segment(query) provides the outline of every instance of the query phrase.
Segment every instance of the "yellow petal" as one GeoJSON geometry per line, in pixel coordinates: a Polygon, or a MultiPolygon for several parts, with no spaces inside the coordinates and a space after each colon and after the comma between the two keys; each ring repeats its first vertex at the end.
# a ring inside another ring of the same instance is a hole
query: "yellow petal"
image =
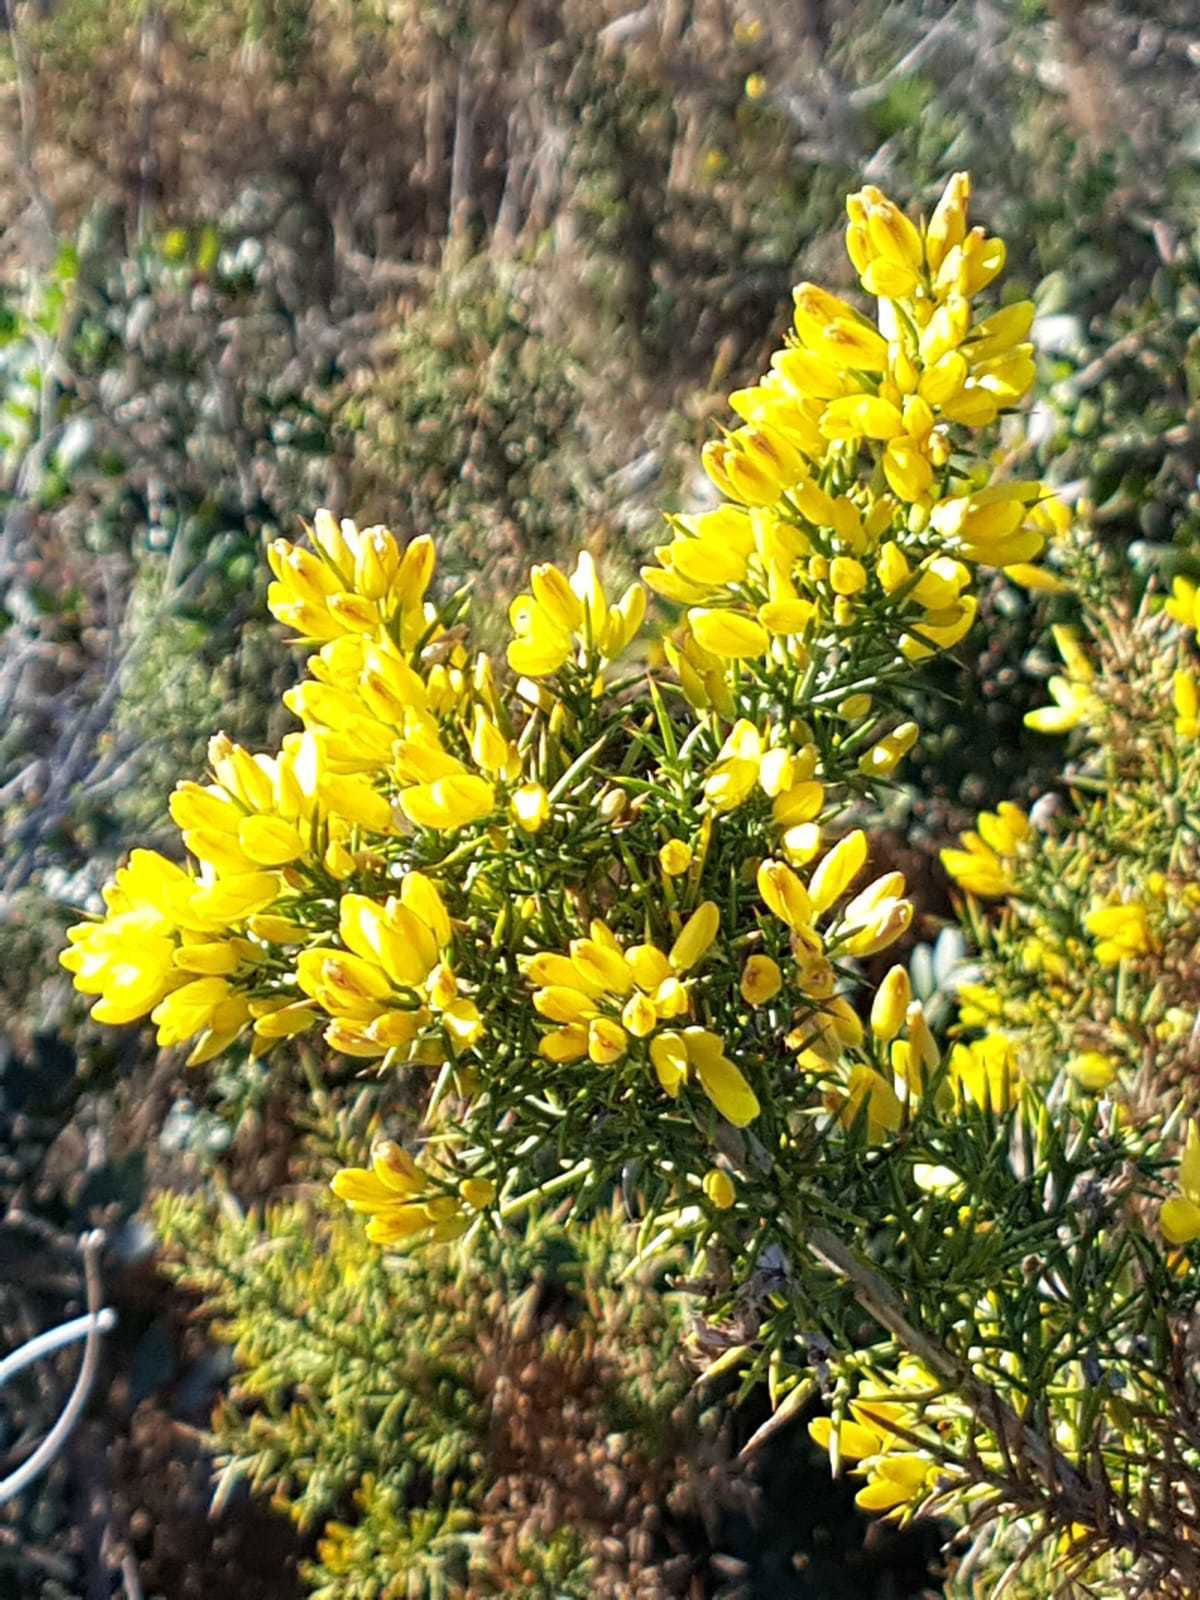
{"type": "Polygon", "coordinates": [[[668,957],[670,966],[676,973],[689,971],[699,963],[712,945],[719,928],[719,911],[715,902],[707,901],[697,907],[677,938],[668,957]]]}
{"type": "Polygon", "coordinates": [[[1181,1196],[1171,1196],[1161,1207],[1159,1218],[1160,1228],[1167,1241],[1174,1245],[1186,1244],[1200,1236],[1200,1204],[1181,1196]]]}

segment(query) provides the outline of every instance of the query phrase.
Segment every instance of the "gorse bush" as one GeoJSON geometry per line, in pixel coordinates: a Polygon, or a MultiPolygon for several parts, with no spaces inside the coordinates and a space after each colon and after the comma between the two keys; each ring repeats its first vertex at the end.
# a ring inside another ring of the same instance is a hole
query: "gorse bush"
{"type": "MultiPolygon", "coordinates": [[[[812,1426],[835,1466],[854,1465],[862,1507],[897,1518],[933,1511],[1054,1567],[1054,1584],[1172,1595],[1195,1592],[1195,1407],[1186,1355],[1195,1290],[1190,1153],[1168,1209],[1177,1127],[1070,1089],[1090,1072],[1045,1055],[1030,1069],[984,993],[969,993],[953,1049],[943,1049],[892,950],[914,920],[901,873],[869,872],[872,816],[922,732],[910,712],[923,672],[972,628],[979,567],[1038,590],[1065,581],[1037,560],[1070,561],[1068,515],[1044,485],[1003,477],[982,435],[1032,384],[1031,303],[979,304],[1005,264],[1004,243],[968,223],[968,179],[955,175],[929,218],[916,224],[873,186],[850,196],[847,248],[876,320],[809,282],[796,288],[793,331],[761,381],[730,396],[740,424],[705,447],[703,465],[723,500],[717,510],[673,518],[653,564],[615,600],[586,550],[569,573],[540,564],[512,606],[506,673],[468,650],[462,604],[430,602],[435,546],[317,514],[307,548],[274,542],[270,610],[314,651],[284,702],[303,724],[271,756],[213,737],[208,782],[180,784],[170,802],[189,864],[139,849],[105,892],[104,916],[73,927],[63,961],[105,1024],[152,1016],[161,1046],[189,1043],[193,1065],[247,1047],[255,1059],[311,1034],[377,1081],[372,1149],[331,1179],[373,1243],[406,1252],[464,1237],[468,1248],[555,1196],[584,1212],[620,1189],[639,1224],[634,1270],[683,1249],[718,1370],[765,1382],[784,1419],[822,1394],[832,1414],[812,1426]],[[651,635],[647,590],[677,618],[651,635]]],[[[1124,1016],[1127,965],[1166,941],[1149,907],[1126,900],[1121,869],[1079,877],[1074,911],[1124,1016]]],[[[1006,893],[1008,858],[1037,862],[1025,813],[1004,807],[948,863],[968,889],[1006,893]]],[[[1057,959],[1079,966],[1080,946],[1055,947],[1036,924],[1030,958],[1052,994],[1057,959]]],[[[1072,656],[1056,702],[1066,720],[1087,720],[1092,694],[1072,656]]],[[[1195,690],[1177,686],[1177,715],[1195,718],[1195,690]]],[[[1053,901],[1070,887],[1030,867],[1053,901]]]]}
{"type": "MultiPolygon", "coordinates": [[[[1069,736],[1076,748],[1061,769],[1068,792],[1046,794],[1029,813],[1003,803],[942,854],[945,867],[971,898],[966,909],[978,951],[960,984],[957,1029],[965,1038],[983,1034],[983,1049],[1077,1119],[1106,1118],[1125,1138],[1131,1128],[1154,1129],[1183,1150],[1178,1172],[1147,1193],[1132,1165],[1076,1189],[1076,1229],[1086,1238],[1110,1231],[1127,1206],[1164,1251],[1168,1268],[1185,1284],[1195,1282],[1194,1240],[1200,1236],[1200,1137],[1193,1121],[1196,1099],[1196,743],[1197,731],[1196,590],[1178,577],[1164,605],[1115,557],[1080,538],[1063,552],[1082,606],[1082,624],[1054,628],[1063,671],[1049,681],[1053,701],[1025,719],[1040,735],[1069,736]]],[[[1160,1527],[1189,1534],[1194,1459],[1189,1452],[1198,1396],[1185,1342],[1194,1336],[1193,1299],[1187,1295],[1158,1347],[1153,1375],[1134,1383],[1100,1326],[1080,1320],[1073,1332],[1084,1382],[1104,1398],[1090,1402],[1109,1414],[1110,1440],[1098,1460],[1142,1489],[1133,1545],[1151,1546],[1160,1527]]],[[[1020,1527],[998,1525],[982,1536],[980,1568],[994,1572],[1019,1558],[1024,1540],[1020,1527]]],[[[1140,1323],[1123,1349],[1153,1350],[1164,1328],[1144,1283],[1120,1286],[1122,1308],[1131,1294],[1143,1295],[1140,1323]]],[[[1053,1546],[1021,1573],[1016,1592],[1034,1596],[1055,1586],[1053,1546]]],[[[1178,1573],[1153,1592],[1192,1593],[1195,1579],[1178,1573]]],[[[1103,1594],[1112,1592],[1112,1570],[1102,1565],[1088,1575],[1103,1594]]],[[[1138,1228],[1123,1245],[1146,1256],[1146,1239],[1138,1228]]],[[[1087,1551],[1087,1536],[1078,1528],[1066,1545],[1087,1551]]],[[[964,1597],[977,1591],[965,1582],[946,1591],[964,1597]]],[[[1046,1280],[1043,1293],[1061,1293],[1067,1285],[1046,1280]]],[[[1122,1589],[1145,1592],[1130,1572],[1122,1589]]]]}
{"type": "Polygon", "coordinates": [[[473,1593],[669,1595],[685,1592],[698,1565],[680,1550],[686,1520],[719,1508],[731,1473],[715,1407],[698,1404],[680,1347],[683,1322],[678,1296],[657,1293],[646,1270],[618,1282],[633,1253],[622,1219],[610,1213],[573,1232],[546,1218],[520,1233],[492,1234],[468,1260],[441,1246],[397,1263],[381,1255],[345,1213],[333,1220],[305,1203],[272,1207],[264,1220],[215,1215],[198,1201],[165,1196],[157,1214],[162,1237],[180,1257],[176,1273],[202,1295],[222,1337],[235,1347],[240,1370],[214,1421],[222,1499],[244,1477],[304,1528],[322,1531],[307,1579],[317,1597],[427,1595],[473,1593]]]}
{"type": "MultiPolygon", "coordinates": [[[[1025,1075],[1050,1081],[1062,1074],[1086,1094],[1120,1085],[1122,1099],[1139,1120],[1189,1114],[1194,1103],[1197,910],[1194,803],[1200,698],[1190,637],[1196,629],[1195,587],[1178,578],[1164,607],[1153,596],[1132,602],[1128,575],[1084,546],[1076,552],[1078,587],[1084,602],[1084,626],[1055,626],[1064,671],[1049,681],[1054,703],[1028,714],[1029,725],[1046,735],[1071,734],[1081,746],[1063,774],[1071,787],[1070,804],[1049,795],[1035,807],[1032,821],[1011,805],[983,815],[958,848],[942,851],[948,872],[978,901],[998,906],[998,916],[971,915],[979,953],[971,979],[959,992],[962,1027],[1001,1027],[1025,1075]]],[[[1169,1238],[1180,1224],[1163,1221],[1169,1238]]]]}

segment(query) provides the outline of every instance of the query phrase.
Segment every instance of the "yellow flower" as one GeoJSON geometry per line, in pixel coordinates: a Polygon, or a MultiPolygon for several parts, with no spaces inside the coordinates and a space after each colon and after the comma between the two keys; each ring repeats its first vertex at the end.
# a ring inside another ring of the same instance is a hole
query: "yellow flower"
{"type": "Polygon", "coordinates": [[[886,298],[903,298],[911,295],[921,280],[924,258],[921,236],[914,224],[875,185],[869,185],[846,200],[850,221],[847,231],[847,249],[867,292],[886,298]]]}
{"type": "Polygon", "coordinates": [[[341,895],[338,932],[342,948],[318,946],[301,950],[296,958],[296,981],[302,993],[332,1019],[325,1031],[326,1040],[339,1051],[357,1057],[380,1057],[400,1046],[410,1046],[435,1013],[452,1046],[474,1044],[483,1033],[482,1019],[473,1003],[460,997],[455,976],[443,958],[451,938],[450,920],[435,884],[423,874],[412,872],[401,881],[400,894],[381,901],[354,892],[341,895]]]}
{"type": "Polygon", "coordinates": [[[1073,1056],[1067,1063],[1067,1071],[1072,1078],[1088,1091],[1101,1092],[1113,1082],[1117,1073],[1117,1064],[1113,1058],[1099,1051],[1089,1050],[1073,1056]]]}
{"type": "Polygon", "coordinates": [[[1094,691],[1057,675],[1050,678],[1048,687],[1055,702],[1054,706],[1033,709],[1024,716],[1025,725],[1038,732],[1049,734],[1062,734],[1093,719],[1098,703],[1094,691]]]}
{"type": "Polygon", "coordinates": [[[317,512],[310,532],[316,555],[278,538],[268,549],[268,559],[276,580],[268,589],[268,607],[279,620],[307,639],[325,642],[351,635],[383,638],[397,634],[404,649],[413,646],[427,625],[423,600],[434,570],[434,548],[427,536],[414,539],[403,552],[388,529],[377,527],[360,531],[352,521],[337,522],[327,510],[317,512]]]}
{"type": "Polygon", "coordinates": [[[874,880],[842,908],[836,928],[832,930],[830,942],[836,944],[841,952],[852,957],[866,957],[887,948],[903,936],[912,922],[913,904],[905,898],[905,880],[900,872],[890,872],[874,880]]]}
{"type": "Polygon", "coordinates": [[[687,972],[700,963],[713,943],[719,928],[719,911],[715,902],[708,901],[697,907],[681,931],[672,948],[668,958],[672,970],[677,973],[687,972]]]}
{"type": "Polygon", "coordinates": [[[1005,482],[937,502],[930,514],[930,526],[946,540],[950,553],[990,566],[1005,566],[1028,561],[1042,551],[1046,536],[1028,508],[1042,492],[1038,483],[1005,482]]]}
{"type": "Polygon", "coordinates": [[[310,847],[313,821],[325,772],[318,741],[310,734],[293,735],[278,756],[252,755],[220,733],[209,740],[208,757],[216,782],[206,786],[188,782],[178,785],[170,799],[170,811],[190,852],[220,873],[234,874],[287,865],[305,855],[310,847]]]}
{"type": "Polygon", "coordinates": [[[154,907],[145,906],[94,922],[78,924],[67,930],[68,946],[59,956],[60,963],[73,973],[75,988],[85,995],[99,996],[91,1011],[94,1020],[116,1026],[147,1015],[170,991],[186,982],[186,975],[174,965],[175,929],[154,907]]]}
{"type": "Polygon", "coordinates": [[[887,874],[875,880],[843,907],[826,931],[817,931],[816,922],[844,895],[865,864],[868,844],[862,830],[854,830],[828,852],[816,869],[807,887],[787,864],[770,858],[758,868],[757,887],[770,910],[792,930],[791,942],[795,980],[801,991],[813,999],[828,1000],[834,989],[834,972],[826,951],[836,949],[853,956],[865,956],[885,948],[901,936],[912,920],[912,904],[903,898],[904,880],[900,873],[887,874]]]}
{"type": "Polygon", "coordinates": [[[368,1216],[367,1238],[380,1245],[399,1244],[431,1229],[435,1239],[453,1238],[463,1231],[468,1221],[456,1196],[429,1194],[428,1180],[405,1150],[387,1140],[376,1147],[370,1169],[349,1168],[339,1171],[330,1183],[333,1192],[356,1212],[368,1216]]]}
{"type": "Polygon", "coordinates": [[[689,918],[668,955],[650,943],[623,948],[606,924],[593,921],[589,938],[572,941],[569,955],[546,951],[521,960],[524,975],[534,985],[533,1004],[539,1015],[557,1026],[543,1035],[538,1052],[546,1059],[562,1064],[587,1057],[607,1066],[627,1057],[652,1066],[662,1088],[673,1099],[693,1073],[720,1113],[740,1127],[757,1115],[758,1103],[737,1066],[725,1056],[721,1038],[701,1028],[673,1026],[691,1011],[685,976],[702,961],[718,932],[719,914],[714,902],[705,902],[689,918]]]}
{"type": "Polygon", "coordinates": [[[1062,595],[1072,593],[1074,588],[1071,583],[1044,568],[1040,568],[1026,563],[1016,563],[1003,567],[1005,576],[1025,589],[1037,592],[1062,595]]]}
{"type": "Polygon", "coordinates": [[[729,1209],[735,1203],[736,1191],[733,1182],[723,1170],[713,1169],[706,1173],[702,1181],[703,1192],[714,1207],[720,1210],[729,1209]]]}
{"type": "Polygon", "coordinates": [[[911,1430],[912,1424],[911,1408],[867,1397],[851,1406],[855,1420],[842,1421],[836,1428],[830,1418],[816,1418],[808,1425],[813,1441],[839,1459],[858,1462],[857,1474],[866,1478],[866,1484],[856,1495],[856,1502],[862,1510],[899,1515],[920,1502],[936,1484],[940,1470],[935,1458],[925,1452],[914,1450],[907,1440],[888,1430],[887,1420],[911,1430]]]}
{"type": "Polygon", "coordinates": [[[865,1065],[852,1067],[849,1077],[847,1094],[835,1096],[838,1119],[846,1129],[853,1128],[863,1116],[868,1140],[873,1145],[898,1129],[903,1117],[903,1107],[891,1084],[875,1070],[865,1065]]]}
{"type": "Polygon", "coordinates": [[[808,894],[814,911],[818,914],[826,910],[843,895],[865,866],[868,853],[866,835],[860,828],[846,835],[824,856],[808,883],[808,894]]]}
{"type": "Polygon", "coordinates": [[[158,1026],[157,1042],[162,1047],[168,1047],[199,1035],[205,1035],[189,1059],[194,1064],[210,1059],[226,1049],[250,1019],[250,1011],[245,997],[238,994],[223,977],[197,978],[172,991],[155,1008],[150,1017],[158,1026]]]}
{"type": "Polygon", "coordinates": [[[813,284],[805,282],[793,289],[793,324],[798,338],[806,350],[836,371],[854,370],[866,372],[883,372],[888,366],[888,350],[886,340],[857,312],[846,303],[813,284]]]}
{"type": "Polygon", "coordinates": [[[1095,950],[1096,959],[1104,966],[1117,965],[1121,960],[1149,952],[1153,947],[1146,906],[1137,900],[1128,903],[1098,907],[1086,914],[1084,921],[1087,932],[1098,940],[1095,950]]]}
{"type": "Polygon", "coordinates": [[[721,813],[732,811],[745,802],[756,786],[776,801],[773,813],[777,822],[789,826],[811,820],[819,813],[824,797],[824,787],[810,780],[816,757],[810,749],[795,755],[780,746],[767,746],[759,730],[748,719],[738,719],[724,742],[704,782],[705,799],[714,810],[721,813]]]}
{"type": "Polygon", "coordinates": [[[956,171],[949,179],[925,230],[925,252],[928,269],[936,274],[950,249],[961,244],[966,232],[966,219],[971,187],[969,173],[956,171]]]}
{"type": "Polygon", "coordinates": [[[798,876],[785,864],[767,859],[758,868],[757,881],[759,892],[773,913],[794,930],[809,927],[813,920],[813,907],[806,888],[798,876]]]}
{"type": "Polygon", "coordinates": [[[1166,601],[1164,607],[1166,614],[1189,630],[1195,631],[1200,624],[1200,591],[1194,583],[1180,575],[1173,579],[1171,596],[1166,601]]]}
{"type": "Polygon", "coordinates": [[[779,428],[759,425],[739,428],[718,441],[709,441],[702,450],[702,465],[715,486],[730,499],[749,506],[766,506],[775,503],[787,489],[805,476],[805,455],[779,428]]]}
{"type": "Polygon", "coordinates": [[[1067,677],[1053,676],[1048,686],[1055,701],[1055,706],[1036,709],[1026,714],[1025,724],[1036,731],[1052,734],[1067,732],[1079,725],[1096,721],[1102,706],[1092,687],[1095,672],[1079,641],[1077,629],[1056,625],[1052,631],[1068,670],[1067,677]]]}
{"type": "Polygon", "coordinates": [[[1200,696],[1195,679],[1191,673],[1180,670],[1173,674],[1173,700],[1176,713],[1174,728],[1180,738],[1195,739],[1200,731],[1200,696]]]}
{"type": "Polygon", "coordinates": [[[930,1077],[940,1063],[940,1051],[930,1029],[920,1002],[914,1001],[907,1006],[905,1013],[906,1039],[897,1039],[892,1043],[890,1057],[894,1077],[911,1096],[922,1096],[926,1091],[930,1077]]]}
{"type": "Polygon", "coordinates": [[[894,404],[875,396],[863,394],[839,398],[829,402],[823,414],[820,428],[825,437],[833,441],[851,440],[863,437],[886,441],[894,438],[904,432],[901,412],[894,404]]]}
{"type": "Polygon", "coordinates": [[[970,893],[983,898],[1001,898],[1014,892],[1017,886],[1012,867],[1023,844],[1032,839],[1033,831],[1027,816],[1017,806],[1002,801],[995,813],[982,812],[977,820],[978,832],[972,831],[959,836],[962,849],[944,849],[939,853],[942,864],[953,879],[970,893]]]}
{"type": "Polygon", "coordinates": [[[687,871],[693,861],[691,845],[682,840],[673,838],[660,848],[658,856],[661,869],[665,876],[670,877],[680,876],[687,871]]]}
{"type": "Polygon", "coordinates": [[[1160,1208],[1159,1223],[1163,1234],[1169,1243],[1177,1246],[1189,1243],[1200,1235],[1200,1129],[1193,1121],[1189,1126],[1187,1138],[1179,1169],[1179,1193],[1168,1198],[1160,1208]]]}
{"type": "MultiPolygon", "coordinates": [[[[382,903],[363,895],[351,893],[342,896],[339,906],[339,935],[345,947],[359,957],[380,967],[392,986],[411,987],[425,983],[439,959],[439,940],[434,930],[401,899],[393,897],[382,903]]],[[[409,901],[414,896],[410,888],[409,901]]]]}
{"type": "Polygon", "coordinates": [[[693,1069],[705,1093],[725,1119],[738,1128],[746,1126],[757,1117],[760,1107],[756,1097],[738,1068],[724,1053],[724,1042],[719,1035],[698,1027],[689,1027],[676,1037],[681,1039],[688,1066],[693,1069]]]}
{"type": "Polygon", "coordinates": [[[898,498],[907,503],[919,501],[928,493],[933,481],[933,467],[926,454],[910,437],[893,437],[888,443],[883,456],[884,473],[889,486],[898,498]]]}
{"type": "Polygon", "coordinates": [[[58,957],[81,993],[98,996],[91,1015],[100,1022],[118,1026],[152,1013],[160,1026],[160,1044],[173,1044],[202,1033],[192,1059],[207,1059],[225,1047],[249,1018],[227,981],[254,954],[251,944],[217,938],[275,899],[280,885],[274,874],[253,872],[197,879],[156,852],[136,849],[105,890],[106,917],[67,929],[68,948],[58,957]],[[159,1015],[157,1008],[182,989],[188,996],[159,1015]],[[202,979],[209,987],[194,987],[202,979]]]}
{"type": "Polygon", "coordinates": [[[863,754],[859,761],[859,770],[867,777],[881,779],[891,776],[904,758],[915,745],[919,736],[919,729],[915,722],[910,721],[901,724],[891,732],[885,735],[863,754]]]}
{"type": "Polygon", "coordinates": [[[765,654],[770,642],[770,634],[756,619],[730,611],[695,608],[688,613],[688,621],[693,634],[702,648],[721,659],[755,658],[765,654]]]}
{"type": "Polygon", "coordinates": [[[514,782],[521,772],[521,759],[514,745],[506,738],[493,720],[480,705],[476,705],[470,743],[473,760],[478,768],[490,778],[514,782]]]}
{"type": "Polygon", "coordinates": [[[887,1043],[898,1034],[904,1022],[906,1013],[912,998],[911,985],[906,968],[895,964],[887,973],[877,989],[872,1005],[870,1017],[871,1029],[876,1038],[887,1043]]]}
{"type": "Polygon", "coordinates": [[[551,564],[535,566],[531,572],[531,591],[517,596],[509,610],[515,637],[508,647],[507,658],[514,671],[534,680],[557,672],[572,656],[581,653],[598,661],[618,659],[637,634],[644,616],[646,597],[643,585],[634,582],[616,605],[610,607],[590,553],[582,552],[569,579],[551,564]]]}
{"type": "Polygon", "coordinates": [[[461,770],[405,789],[398,795],[398,805],[415,825],[438,831],[448,831],[466,826],[489,815],[495,807],[495,792],[491,784],[477,776],[461,770]]]}
{"type": "Polygon", "coordinates": [[[678,676],[681,689],[689,704],[698,711],[714,707],[724,715],[732,715],[733,697],[725,676],[726,668],[722,660],[701,646],[689,627],[685,626],[663,641],[664,656],[678,676]]]}
{"type": "Polygon", "coordinates": [[[540,783],[533,782],[522,785],[513,792],[510,803],[513,814],[521,830],[531,834],[540,831],[550,817],[550,804],[547,792],[540,783]]]}
{"type": "Polygon", "coordinates": [[[744,966],[740,982],[740,993],[747,1003],[754,1006],[765,1004],[777,995],[782,985],[782,975],[778,964],[768,956],[759,954],[749,957],[744,966]]]}
{"type": "Polygon", "coordinates": [[[892,594],[909,582],[913,570],[900,547],[894,540],[889,540],[879,550],[876,562],[876,573],[882,587],[887,594],[892,594]]]}
{"type": "Polygon", "coordinates": [[[662,567],[642,569],[647,585],[669,598],[685,603],[699,603],[707,590],[741,582],[745,578],[755,547],[754,529],[750,514],[742,508],[726,505],[714,511],[692,516],[677,516],[669,520],[676,535],[671,544],[657,548],[656,553],[662,567]]]}
{"type": "Polygon", "coordinates": [[[956,1090],[978,1106],[1000,1112],[1006,1111],[1013,1102],[1018,1081],[1018,1075],[1013,1047],[1010,1039],[998,1033],[991,1033],[971,1043],[956,1043],[950,1053],[948,1064],[950,1079],[956,1090]]]}

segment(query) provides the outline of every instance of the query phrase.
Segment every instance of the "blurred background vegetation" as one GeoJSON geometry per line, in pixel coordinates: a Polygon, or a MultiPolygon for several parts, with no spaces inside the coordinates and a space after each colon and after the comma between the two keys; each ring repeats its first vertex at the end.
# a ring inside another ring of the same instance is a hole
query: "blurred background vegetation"
{"type": "MultiPolygon", "coordinates": [[[[795,1423],[739,1454],[768,1414],[760,1396],[729,1417],[691,1389],[687,1302],[654,1284],[611,1285],[624,1246],[612,1221],[571,1237],[551,1221],[494,1245],[468,1269],[435,1262],[399,1278],[315,1200],[321,1153],[359,1110],[350,1071],[312,1092],[317,1067],[230,1063],[190,1080],[136,1039],[99,1039],[53,964],[63,930],[131,846],[160,844],[170,785],[200,768],[212,729],[258,745],[274,737],[293,660],[265,620],[263,544],[319,505],[438,539],[444,585],[473,585],[485,638],[528,565],[586,542],[610,569],[634,568],[667,510],[704,502],[695,460],[729,389],[755,378],[803,277],[846,290],[841,196],[865,180],[922,207],[955,168],[973,172],[977,214],[1011,246],[1006,295],[1038,300],[1039,396],[997,448],[1056,481],[1141,584],[1191,570],[1200,520],[1200,30],[1193,0],[368,0],[6,0],[0,42],[0,1099],[0,1343],[7,1347],[80,1308],[76,1233],[98,1221],[110,1230],[105,1285],[121,1316],[88,1417],[52,1474],[0,1517],[0,1597],[207,1596],[229,1581],[252,1597],[478,1594],[892,1597],[939,1593],[938,1535],[865,1533],[795,1423]],[[331,1382],[350,1407],[322,1434],[331,1382]],[[169,1277],[155,1265],[158,1234],[171,1241],[169,1277]]],[[[976,629],[918,707],[926,737],[878,837],[916,882],[925,912],[913,958],[921,992],[933,993],[956,953],[932,942],[947,903],[932,851],[978,805],[1049,786],[1055,753],[1020,723],[1054,665],[1046,630],[1064,608],[994,579],[976,629]]],[[[0,1469],[23,1459],[67,1395],[75,1357],[13,1384],[0,1414],[0,1469]]]]}

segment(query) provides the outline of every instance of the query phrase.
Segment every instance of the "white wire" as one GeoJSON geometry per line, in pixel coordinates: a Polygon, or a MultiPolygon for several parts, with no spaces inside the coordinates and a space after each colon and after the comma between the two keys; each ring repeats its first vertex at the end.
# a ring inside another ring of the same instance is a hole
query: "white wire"
{"type": "Polygon", "coordinates": [[[116,1324],[116,1313],[110,1308],[103,1308],[94,1316],[85,1314],[36,1336],[0,1360],[0,1389],[23,1368],[77,1340],[85,1337],[94,1321],[99,1332],[109,1332],[116,1324]]]}
{"type": "Polygon", "coordinates": [[[79,1373],[67,1403],[50,1431],[27,1459],[6,1478],[0,1481],[0,1506],[20,1493],[46,1469],[60,1452],[81,1414],[96,1374],[101,1334],[117,1320],[110,1308],[100,1309],[99,1257],[105,1237],[101,1230],[93,1230],[79,1241],[84,1256],[88,1311],[86,1315],[36,1337],[5,1358],[0,1365],[0,1384],[34,1360],[82,1336],[86,1341],[79,1373]]]}

